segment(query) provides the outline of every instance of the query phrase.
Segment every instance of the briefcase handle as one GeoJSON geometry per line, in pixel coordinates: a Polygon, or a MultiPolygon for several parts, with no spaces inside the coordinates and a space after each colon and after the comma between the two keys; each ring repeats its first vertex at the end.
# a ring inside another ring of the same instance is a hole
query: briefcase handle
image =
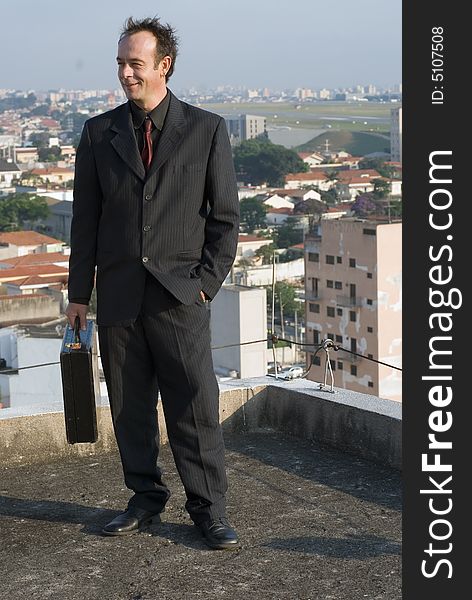
{"type": "Polygon", "coordinates": [[[80,326],[80,318],[78,315],[75,317],[74,326],[74,343],[82,345],[79,332],[80,326]]]}

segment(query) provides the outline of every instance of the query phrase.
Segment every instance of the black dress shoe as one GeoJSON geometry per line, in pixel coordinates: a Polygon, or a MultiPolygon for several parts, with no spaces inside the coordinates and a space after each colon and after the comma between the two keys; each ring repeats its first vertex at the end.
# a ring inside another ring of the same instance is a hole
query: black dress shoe
{"type": "Polygon", "coordinates": [[[159,513],[152,512],[136,507],[132,506],[116,517],[102,529],[102,534],[110,536],[119,536],[128,535],[137,531],[141,525],[147,524],[153,521],[160,522],[160,518],[159,513]]]}
{"type": "Polygon", "coordinates": [[[200,530],[208,546],[214,549],[234,549],[238,547],[239,541],[236,532],[230,525],[226,518],[217,518],[219,519],[208,520],[198,524],[197,526],[200,530]]]}

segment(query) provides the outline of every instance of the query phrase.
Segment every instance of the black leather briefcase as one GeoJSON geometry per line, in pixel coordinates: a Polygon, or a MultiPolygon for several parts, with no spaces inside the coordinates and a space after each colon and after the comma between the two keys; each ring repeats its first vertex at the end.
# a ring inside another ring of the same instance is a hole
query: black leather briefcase
{"type": "Polygon", "coordinates": [[[67,322],[60,355],[60,360],[63,391],[66,437],[69,444],[97,441],[96,401],[100,395],[98,368],[98,360],[96,346],[95,323],[91,320],[87,320],[87,330],[80,331],[78,316],[73,329],[67,322]]]}

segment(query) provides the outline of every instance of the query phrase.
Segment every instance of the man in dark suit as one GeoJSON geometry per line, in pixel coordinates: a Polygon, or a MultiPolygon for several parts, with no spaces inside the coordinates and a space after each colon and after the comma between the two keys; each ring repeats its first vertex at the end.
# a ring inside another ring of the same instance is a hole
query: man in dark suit
{"type": "Polygon", "coordinates": [[[87,305],[95,282],[97,293],[97,324],[102,363],[109,396],[113,423],[127,487],[134,492],[126,509],[102,529],[105,535],[127,535],[162,512],[170,494],[158,466],[159,436],[156,405],[160,389],[170,445],[187,497],[186,508],[210,548],[234,548],[239,544],[236,533],[227,520],[225,501],[227,483],[224,462],[224,446],[219,417],[219,392],[211,357],[208,303],[213,299],[227,275],[235,257],[239,225],[239,204],[231,150],[224,118],[178,100],[165,84],[173,72],[178,43],[172,28],[156,19],[127,20],[118,44],[118,76],[129,102],[85,122],[76,158],[67,315],[72,326],[77,315],[85,329],[87,305]]]}

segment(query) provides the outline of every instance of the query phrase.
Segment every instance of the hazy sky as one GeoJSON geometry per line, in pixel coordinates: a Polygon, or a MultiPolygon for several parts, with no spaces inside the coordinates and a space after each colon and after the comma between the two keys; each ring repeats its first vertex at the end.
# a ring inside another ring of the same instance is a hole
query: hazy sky
{"type": "Polygon", "coordinates": [[[121,26],[127,17],[157,16],[177,29],[180,45],[174,74],[169,81],[169,88],[176,90],[194,85],[200,88],[225,84],[282,89],[296,87],[347,87],[356,83],[388,86],[401,81],[401,0],[169,0],[161,3],[149,0],[0,0],[0,26],[3,54],[0,76],[0,88],[47,90],[53,88],[119,88],[116,76],[116,42],[121,26]]]}

